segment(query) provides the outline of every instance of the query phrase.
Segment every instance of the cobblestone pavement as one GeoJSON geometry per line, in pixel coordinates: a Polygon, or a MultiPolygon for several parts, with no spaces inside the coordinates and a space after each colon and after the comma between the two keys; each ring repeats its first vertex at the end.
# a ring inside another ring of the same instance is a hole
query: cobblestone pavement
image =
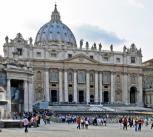
{"type": "Polygon", "coordinates": [[[150,129],[150,126],[146,127],[143,127],[141,132],[136,132],[135,133],[134,128],[128,128],[128,130],[127,131],[123,131],[117,124],[112,125],[108,125],[108,127],[103,127],[91,126],[90,125],[88,130],[83,129],[79,130],[76,129],[76,125],[74,124],[60,124],[52,123],[51,125],[43,126],[45,127],[34,128],[30,128],[28,133],[24,133],[24,129],[23,128],[19,129],[2,129],[2,132],[0,132],[0,137],[153,137],[153,130],[150,129]]]}

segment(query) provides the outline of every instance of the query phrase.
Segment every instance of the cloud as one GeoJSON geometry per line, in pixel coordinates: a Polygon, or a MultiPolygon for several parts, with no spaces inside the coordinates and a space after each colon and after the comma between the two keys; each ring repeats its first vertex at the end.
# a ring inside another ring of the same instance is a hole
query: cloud
{"type": "Polygon", "coordinates": [[[143,0],[128,0],[129,4],[135,7],[140,8],[144,8],[143,0]]]}
{"type": "Polygon", "coordinates": [[[97,26],[89,25],[82,25],[75,28],[76,35],[77,34],[81,40],[81,38],[82,38],[89,41],[96,42],[102,42],[106,44],[121,44],[126,42],[126,40],[121,38],[114,33],[115,32],[110,32],[101,28],[97,26]]]}

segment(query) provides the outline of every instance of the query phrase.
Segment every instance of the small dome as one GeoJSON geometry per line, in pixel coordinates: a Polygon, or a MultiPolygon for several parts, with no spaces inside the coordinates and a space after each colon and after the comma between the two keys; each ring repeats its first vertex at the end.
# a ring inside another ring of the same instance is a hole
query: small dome
{"type": "Polygon", "coordinates": [[[76,46],[76,41],[74,36],[72,32],[66,25],[62,23],[60,19],[60,15],[58,11],[57,12],[57,8],[55,4],[55,8],[53,12],[52,13],[51,17],[51,21],[42,26],[38,32],[36,36],[35,43],[36,44],[49,44],[51,42],[60,42],[64,44],[66,43],[73,46],[76,46]]]}

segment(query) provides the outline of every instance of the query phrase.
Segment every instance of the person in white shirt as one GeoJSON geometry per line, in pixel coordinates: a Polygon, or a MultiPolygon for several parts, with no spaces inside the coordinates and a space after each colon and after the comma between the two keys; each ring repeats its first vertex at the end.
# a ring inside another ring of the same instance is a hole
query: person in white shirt
{"type": "Polygon", "coordinates": [[[22,121],[25,128],[25,133],[29,132],[28,131],[28,128],[29,122],[27,118],[25,116],[24,119],[22,121]]]}

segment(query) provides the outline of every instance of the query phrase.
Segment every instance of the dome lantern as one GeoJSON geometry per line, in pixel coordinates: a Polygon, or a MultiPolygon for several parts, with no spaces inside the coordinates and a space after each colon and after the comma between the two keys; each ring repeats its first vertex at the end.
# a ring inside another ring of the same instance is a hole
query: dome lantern
{"type": "Polygon", "coordinates": [[[52,13],[51,17],[51,21],[60,21],[60,14],[57,9],[57,5],[55,3],[55,7],[53,12],[52,13]]]}

